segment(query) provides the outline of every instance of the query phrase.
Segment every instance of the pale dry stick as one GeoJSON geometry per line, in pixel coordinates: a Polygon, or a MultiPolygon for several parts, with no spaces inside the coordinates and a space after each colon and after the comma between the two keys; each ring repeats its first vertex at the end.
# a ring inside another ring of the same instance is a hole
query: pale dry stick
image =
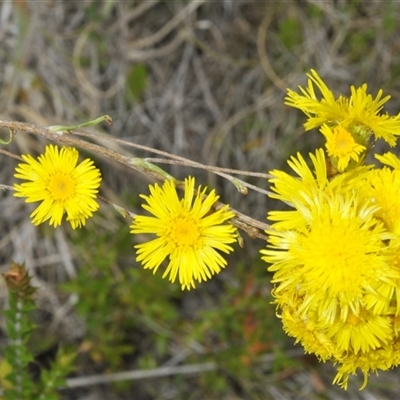
{"type": "Polygon", "coordinates": [[[22,157],[19,156],[9,152],[1,148],[0,149],[0,153],[7,155],[7,156],[18,160],[19,161],[23,161],[22,157]]]}
{"type": "MultiPolygon", "coordinates": [[[[64,145],[83,148],[89,151],[103,156],[109,159],[162,181],[169,179],[173,180],[177,186],[181,188],[184,186],[182,182],[177,181],[167,173],[155,165],[147,162],[141,158],[124,156],[116,152],[95,144],[94,144],[75,138],[69,133],[64,134],[60,132],[56,133],[46,128],[36,126],[32,124],[15,121],[10,121],[0,120],[0,128],[6,128],[13,132],[20,131],[37,135],[42,136],[52,141],[63,143],[64,145]]],[[[269,225],[251,218],[232,208],[230,209],[237,215],[233,220],[234,225],[245,231],[249,236],[253,238],[257,237],[265,240],[266,236],[260,233],[259,229],[264,230],[268,229],[269,225]],[[249,221],[253,221],[253,223],[249,225],[249,221]]],[[[222,203],[216,201],[216,207],[222,207],[222,203]]]]}
{"type": "MultiPolygon", "coordinates": [[[[182,152],[178,150],[183,146],[184,131],[182,109],[183,103],[184,88],[191,55],[194,49],[190,43],[186,42],[181,50],[179,55],[175,55],[175,58],[179,59],[179,64],[176,69],[171,75],[168,83],[164,84],[164,88],[157,100],[157,106],[149,112],[154,122],[158,128],[156,131],[152,130],[152,132],[157,132],[164,126],[169,111],[171,120],[175,120],[174,127],[170,130],[171,135],[160,135],[162,142],[167,143],[163,148],[172,149],[178,154],[182,152]]],[[[176,170],[172,169],[173,173],[176,170]]]]}
{"type": "MultiPolygon", "coordinates": [[[[136,380],[162,377],[181,374],[181,375],[196,374],[212,371],[215,371],[218,367],[217,363],[211,362],[200,364],[191,364],[179,366],[169,366],[152,369],[127,371],[105,375],[96,375],[66,379],[66,388],[72,388],[88,386],[99,384],[105,384],[119,381],[130,380],[136,380]]],[[[304,350],[295,348],[285,352],[285,357],[292,358],[304,356],[304,350]]],[[[276,354],[267,354],[256,361],[263,364],[271,364],[276,358],[276,354]]]]}
{"type": "Polygon", "coordinates": [[[269,25],[273,18],[273,13],[266,13],[259,27],[257,37],[257,49],[261,64],[262,67],[265,73],[274,85],[279,89],[285,92],[288,86],[286,80],[282,80],[275,72],[272,67],[267,56],[265,48],[266,36],[269,25]]]}
{"type": "Polygon", "coordinates": [[[69,279],[73,280],[77,277],[77,273],[73,261],[72,253],[70,248],[66,237],[63,230],[56,230],[55,235],[56,245],[60,255],[62,258],[62,263],[64,267],[69,279]]]}
{"type": "Polygon", "coordinates": [[[160,30],[153,34],[144,38],[140,39],[134,41],[129,44],[130,50],[153,46],[160,41],[166,36],[192,13],[199,7],[208,0],[192,0],[186,7],[181,10],[167,23],[163,26],[160,30]]]}
{"type": "Polygon", "coordinates": [[[51,264],[59,264],[63,262],[63,255],[59,253],[53,253],[55,254],[51,254],[40,256],[31,260],[31,265],[34,270],[44,267],[46,267],[51,264]]]}
{"type": "Polygon", "coordinates": [[[164,367],[153,369],[128,371],[106,375],[96,375],[85,377],[74,378],[66,379],[67,388],[72,388],[89,386],[99,384],[103,384],[120,381],[129,380],[137,380],[141,379],[162,377],[174,375],[185,375],[196,374],[216,370],[217,366],[214,362],[210,362],[208,363],[179,366],[164,367]]]}
{"type": "Polygon", "coordinates": [[[341,20],[342,20],[349,17],[348,13],[347,16],[345,12],[341,12],[339,8],[334,7],[334,2],[322,2],[318,0],[306,0],[306,3],[310,3],[313,6],[320,9],[324,14],[329,15],[332,19],[341,20]]]}
{"type": "MultiPolygon", "coordinates": [[[[178,161],[156,158],[145,158],[146,161],[157,164],[161,163],[162,164],[182,165],[183,166],[203,169],[214,173],[219,176],[223,177],[231,182],[236,186],[238,182],[240,185],[266,195],[270,195],[272,192],[265,190],[241,180],[239,180],[225,173],[220,171],[223,168],[217,168],[200,164],[201,165],[182,163],[178,161]]],[[[254,176],[261,177],[265,178],[265,176],[272,177],[271,175],[260,173],[253,173],[248,171],[232,170],[228,170],[225,172],[236,174],[241,174],[249,176],[254,176]]],[[[243,194],[247,194],[240,188],[237,189],[243,194]]]]}
{"type": "Polygon", "coordinates": [[[4,128],[9,129],[14,132],[20,131],[37,135],[44,137],[52,141],[59,142],[65,145],[83,148],[91,152],[96,153],[138,171],[149,175],[157,179],[164,179],[166,174],[157,173],[154,169],[153,172],[144,166],[143,159],[141,163],[139,158],[124,156],[114,151],[110,150],[98,145],[94,144],[75,138],[69,133],[66,134],[53,132],[46,128],[37,126],[33,124],[26,123],[15,121],[0,120],[0,128],[4,128]],[[137,161],[140,164],[136,164],[137,161]]]}
{"type": "MultiPolygon", "coordinates": [[[[0,240],[0,252],[7,248],[11,248],[8,246],[12,246],[14,240],[14,236],[18,234],[20,227],[16,225],[7,232],[3,232],[2,236],[0,240]]],[[[5,268],[9,268],[9,264],[5,265],[0,265],[0,270],[5,270],[5,268]]],[[[13,188],[9,186],[7,186],[4,190],[13,190],[13,188]]],[[[3,186],[6,186],[1,184],[1,188],[3,189],[2,185],[3,186]]]]}
{"type": "Polygon", "coordinates": [[[146,50],[133,50],[128,53],[127,59],[131,61],[140,61],[142,62],[147,60],[166,56],[176,50],[180,45],[184,43],[186,39],[186,35],[182,33],[186,30],[183,30],[178,32],[178,33],[169,43],[162,47],[156,49],[146,50]]]}
{"type": "MultiPolygon", "coordinates": [[[[272,193],[250,184],[240,179],[232,177],[228,174],[233,174],[257,177],[265,179],[269,179],[273,176],[269,174],[240,170],[217,167],[205,165],[164,151],[155,149],[142,145],[140,145],[120,139],[105,135],[100,135],[78,131],[74,131],[73,134],[81,136],[99,139],[99,137],[131,147],[165,156],[175,161],[165,159],[149,158],[145,158],[146,162],[152,160],[168,164],[178,165],[206,170],[222,177],[233,183],[240,193],[247,194],[247,188],[249,188],[260,193],[268,195],[272,193]]],[[[265,224],[261,225],[257,224],[258,227],[263,226],[264,231],[269,226],[265,224]]]]}
{"type": "Polygon", "coordinates": [[[191,355],[191,353],[190,349],[186,348],[182,348],[184,349],[179,350],[179,352],[175,354],[167,361],[162,364],[163,367],[175,366],[182,363],[185,360],[191,355]]]}
{"type": "Polygon", "coordinates": [[[65,321],[68,316],[74,309],[74,308],[79,301],[79,297],[77,293],[73,293],[69,295],[67,300],[62,303],[64,304],[59,304],[57,307],[53,307],[53,317],[51,322],[46,331],[46,334],[50,337],[54,336],[57,330],[65,321]]]}
{"type": "MultiPolygon", "coordinates": [[[[23,71],[27,67],[26,63],[34,52],[32,44],[39,28],[39,24],[38,13],[33,12],[29,14],[26,14],[28,9],[21,8],[14,4],[14,13],[18,7],[20,11],[14,14],[13,22],[10,21],[10,24],[6,23],[4,25],[10,28],[15,23],[14,29],[10,30],[9,35],[15,29],[18,33],[12,49],[7,51],[12,51],[12,61],[7,68],[2,67],[2,73],[6,74],[2,78],[2,82],[7,82],[6,87],[2,88],[2,95],[0,103],[0,109],[4,111],[8,110],[17,100],[22,78],[24,76],[23,71]],[[23,19],[17,17],[19,16],[23,19]]],[[[6,40],[1,42],[3,46],[8,41],[6,40]]]]}
{"type": "Polygon", "coordinates": [[[184,101],[184,93],[191,59],[194,52],[194,47],[191,43],[186,43],[183,50],[180,63],[173,80],[171,83],[171,90],[173,87],[172,107],[174,122],[173,152],[180,154],[184,147],[185,137],[184,132],[185,132],[183,112],[185,102],[184,101]]]}
{"type": "Polygon", "coordinates": [[[203,168],[212,172],[221,172],[235,174],[240,175],[257,177],[261,178],[268,179],[272,177],[270,174],[241,170],[212,166],[205,165],[191,160],[181,156],[176,155],[160,150],[156,149],[143,145],[138,144],[114,137],[108,135],[100,134],[95,134],[77,130],[70,133],[75,136],[80,136],[92,138],[98,140],[98,139],[116,142],[121,144],[141,150],[148,151],[178,161],[180,161],[186,166],[203,168]]]}
{"type": "Polygon", "coordinates": [[[119,18],[117,20],[111,27],[111,31],[113,31],[120,28],[123,24],[131,23],[131,22],[139,17],[151,8],[155,6],[156,4],[160,2],[160,0],[147,0],[140,3],[134,8],[131,10],[126,11],[124,15],[123,15],[119,18]]]}
{"type": "Polygon", "coordinates": [[[201,58],[194,54],[192,61],[194,68],[193,67],[198,82],[203,95],[204,101],[213,117],[216,122],[222,121],[222,114],[217,103],[212,94],[208,78],[203,68],[202,63],[200,59],[201,58]]]}
{"type": "Polygon", "coordinates": [[[2,2],[0,10],[0,40],[2,43],[6,43],[4,41],[7,34],[7,29],[9,29],[11,24],[9,24],[9,20],[13,20],[13,16],[15,5],[11,2],[2,2]]]}
{"type": "MultiPolygon", "coordinates": [[[[269,225],[254,219],[246,215],[241,213],[230,207],[231,210],[235,213],[236,217],[232,218],[231,222],[237,227],[241,229],[247,233],[249,237],[253,238],[257,238],[267,241],[267,236],[259,232],[261,231],[267,231],[270,227],[269,225]]],[[[115,209],[124,218],[131,217],[129,218],[134,218],[136,214],[112,202],[100,195],[98,195],[98,198],[115,209]]],[[[226,206],[223,202],[215,201],[212,207],[216,210],[220,209],[226,206]]],[[[177,186],[182,188],[184,186],[180,183],[176,182],[177,186]]],[[[243,242],[240,243],[241,247],[243,242]]]]}
{"type": "MultiPolygon", "coordinates": [[[[236,174],[246,174],[247,171],[228,169],[208,166],[192,161],[181,156],[177,156],[164,151],[158,150],[142,145],[140,145],[120,139],[111,137],[106,135],[97,135],[90,133],[86,133],[79,131],[74,131],[73,134],[86,137],[94,138],[98,139],[99,137],[123,144],[128,146],[162,155],[176,160],[183,163],[186,167],[202,168],[230,180],[243,194],[242,187],[248,187],[261,193],[268,195],[270,193],[263,190],[237,178],[234,178],[224,173],[226,171],[230,171],[236,174]]],[[[268,239],[266,235],[260,233],[259,230],[264,231],[268,230],[270,227],[269,225],[254,219],[243,214],[232,208],[231,209],[238,216],[231,221],[238,227],[243,230],[252,238],[259,238],[264,240],[268,239]]],[[[110,202],[109,202],[115,209],[125,217],[133,214],[128,211],[110,202]]],[[[249,176],[255,176],[265,178],[267,179],[272,177],[268,174],[249,172],[249,176]]],[[[217,201],[214,205],[216,209],[222,208],[225,204],[217,201]]],[[[178,182],[177,186],[181,186],[178,182]]]]}
{"type": "Polygon", "coordinates": [[[272,93],[272,88],[270,88],[260,96],[255,103],[243,108],[226,121],[221,127],[217,126],[210,135],[206,141],[204,148],[206,154],[209,154],[209,158],[213,164],[218,158],[219,151],[222,144],[225,140],[231,129],[238,123],[245,118],[259,110],[273,105],[277,100],[277,96],[272,93]]]}
{"type": "Polygon", "coordinates": [[[8,190],[12,190],[11,191],[15,189],[13,187],[8,185],[0,184],[0,189],[4,191],[8,190]]]}
{"type": "Polygon", "coordinates": [[[207,56],[210,56],[217,60],[217,61],[222,62],[230,66],[235,65],[233,66],[251,68],[255,67],[260,64],[258,59],[251,59],[247,60],[240,59],[236,59],[225,54],[219,52],[215,50],[210,46],[201,40],[194,36],[192,32],[186,29],[181,31],[185,36],[186,39],[191,42],[197,47],[201,49],[207,56]]]}
{"type": "Polygon", "coordinates": [[[98,98],[105,99],[112,97],[122,88],[125,82],[124,74],[119,74],[115,83],[109,88],[105,90],[100,90],[97,88],[88,80],[83,71],[80,64],[80,61],[82,57],[83,47],[87,40],[91,32],[96,29],[96,25],[92,23],[87,26],[82,32],[78,38],[75,44],[73,51],[72,63],[73,63],[75,74],[80,84],[81,88],[94,97],[98,98]]]}

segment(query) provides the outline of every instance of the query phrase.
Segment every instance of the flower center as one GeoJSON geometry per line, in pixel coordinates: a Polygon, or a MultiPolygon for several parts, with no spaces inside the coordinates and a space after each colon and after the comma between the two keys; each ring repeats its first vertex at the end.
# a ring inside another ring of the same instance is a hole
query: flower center
{"type": "Polygon", "coordinates": [[[200,235],[201,237],[199,226],[197,222],[191,218],[180,216],[173,221],[172,226],[170,232],[170,236],[175,245],[181,247],[197,247],[199,241],[200,235]]]}
{"type": "MultiPolygon", "coordinates": [[[[362,318],[361,317],[356,315],[351,312],[349,312],[349,316],[348,314],[346,321],[346,324],[353,326],[357,326],[363,323],[364,322],[362,318]]],[[[362,314],[364,314],[363,312],[362,314]]],[[[361,314],[361,311],[360,312],[361,314]]]]}
{"type": "Polygon", "coordinates": [[[64,201],[70,198],[75,195],[76,182],[70,175],[62,173],[56,173],[51,176],[48,186],[48,190],[53,200],[58,201],[64,201]]]}
{"type": "Polygon", "coordinates": [[[334,127],[334,134],[329,144],[331,148],[331,152],[336,155],[341,156],[349,154],[354,151],[354,147],[356,143],[352,135],[348,130],[341,126],[334,127]]]}

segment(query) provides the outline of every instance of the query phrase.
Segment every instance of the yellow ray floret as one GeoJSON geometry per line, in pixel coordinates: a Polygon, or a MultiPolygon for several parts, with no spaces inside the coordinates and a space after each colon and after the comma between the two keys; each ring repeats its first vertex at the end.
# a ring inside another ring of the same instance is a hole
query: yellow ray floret
{"type": "Polygon", "coordinates": [[[308,83],[306,89],[299,87],[301,94],[300,94],[289,89],[285,100],[285,104],[300,109],[307,115],[308,119],[304,125],[306,130],[316,128],[326,124],[332,127],[341,124],[348,127],[357,138],[358,143],[365,145],[372,134],[377,138],[381,138],[393,146],[400,132],[400,114],[393,117],[386,114],[381,113],[383,106],[390,98],[390,96],[383,97],[383,91],[379,90],[375,98],[367,93],[367,85],[365,84],[358,88],[351,86],[351,93],[349,97],[340,96],[336,99],[333,93],[320,77],[316,71],[312,70],[308,75],[308,83]],[[315,93],[317,88],[320,93],[315,93]]]}
{"type": "Polygon", "coordinates": [[[142,207],[154,216],[135,216],[131,226],[131,233],[136,234],[148,233],[157,235],[156,239],[134,246],[137,250],[137,261],[142,263],[144,268],[151,269],[155,273],[163,261],[168,258],[169,262],[162,278],[169,276],[169,281],[174,282],[178,276],[182,289],[195,288],[195,281],[201,282],[211,278],[214,274],[218,273],[226,266],[227,262],[217,250],[227,254],[233,250],[228,244],[236,241],[237,237],[236,228],[231,224],[222,224],[226,221],[234,217],[234,213],[225,206],[216,211],[211,208],[218,198],[214,190],[206,196],[206,188],[194,189],[195,182],[194,178],[190,177],[185,180],[184,195],[183,199],[179,199],[174,183],[170,181],[166,181],[161,188],[158,184],[150,185],[150,196],[140,195],[147,203],[142,207]]]}
{"type": "Polygon", "coordinates": [[[366,151],[366,147],[357,143],[351,133],[346,128],[341,125],[338,125],[331,129],[328,125],[324,124],[320,130],[326,139],[326,148],[335,168],[340,172],[345,171],[352,159],[355,164],[359,163],[361,154],[366,151]]]}
{"type": "Polygon", "coordinates": [[[33,225],[38,225],[48,220],[50,225],[56,227],[60,225],[64,214],[67,214],[67,218],[73,229],[84,226],[87,218],[91,217],[99,207],[96,198],[101,180],[100,171],[93,165],[93,161],[87,159],[77,165],[79,153],[75,148],[62,148],[52,145],[46,146],[45,152],[36,159],[30,155],[21,155],[25,163],[18,164],[14,177],[28,181],[20,184],[14,184],[15,191],[14,196],[19,197],[26,197],[26,202],[41,202],[31,215],[33,225]]]}

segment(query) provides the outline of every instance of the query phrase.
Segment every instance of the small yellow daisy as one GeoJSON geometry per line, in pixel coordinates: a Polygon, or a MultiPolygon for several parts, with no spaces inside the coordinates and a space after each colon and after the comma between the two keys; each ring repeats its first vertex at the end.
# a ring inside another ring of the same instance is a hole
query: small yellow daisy
{"type": "Polygon", "coordinates": [[[217,250],[228,253],[234,250],[228,244],[237,241],[236,228],[231,224],[222,223],[234,217],[234,213],[226,206],[216,211],[211,210],[218,197],[213,189],[210,194],[205,195],[206,189],[198,188],[196,192],[194,188],[195,182],[194,178],[190,177],[185,180],[184,199],[179,199],[174,183],[170,181],[166,181],[161,188],[158,184],[149,186],[150,196],[140,195],[148,203],[141,206],[155,216],[135,216],[131,226],[131,234],[151,233],[158,237],[146,243],[136,245],[137,253],[137,261],[142,263],[145,269],[152,269],[155,274],[163,261],[168,257],[169,263],[162,277],[169,275],[169,281],[174,282],[178,275],[182,289],[195,287],[195,281],[201,282],[211,278],[213,274],[218,273],[226,266],[227,262],[217,250]]]}
{"type": "Polygon", "coordinates": [[[316,71],[313,70],[307,75],[309,79],[306,89],[299,87],[301,94],[295,92],[289,89],[285,100],[285,104],[300,109],[307,115],[308,119],[304,125],[306,130],[310,130],[326,124],[332,127],[341,124],[348,127],[350,131],[354,136],[357,143],[366,146],[371,135],[374,134],[376,138],[381,138],[392,146],[396,143],[397,137],[400,133],[400,114],[393,117],[386,114],[381,113],[383,106],[390,98],[390,96],[383,97],[383,91],[379,90],[375,98],[367,93],[367,85],[365,84],[358,88],[351,86],[351,93],[349,97],[340,96],[336,99],[333,93],[320,77],[316,71]],[[321,93],[316,95],[316,88],[321,93]]]}
{"type": "MultiPolygon", "coordinates": [[[[294,302],[285,303],[280,299],[278,309],[280,313],[279,316],[281,318],[284,331],[290,336],[295,337],[296,339],[295,343],[301,343],[306,353],[314,353],[321,361],[325,361],[331,358],[337,351],[335,343],[327,337],[327,336],[319,326],[318,313],[310,310],[306,316],[300,316],[298,312],[298,307],[301,303],[303,299],[299,300],[297,305],[292,303],[294,302]]],[[[283,297],[287,296],[289,293],[285,293],[283,297]]]]}
{"type": "Polygon", "coordinates": [[[344,355],[335,361],[341,365],[339,365],[337,374],[332,382],[338,384],[344,389],[347,389],[350,375],[356,375],[357,371],[360,370],[364,376],[364,381],[360,389],[361,390],[365,388],[368,382],[368,379],[370,372],[378,374],[378,370],[385,371],[393,368],[399,365],[400,343],[395,341],[374,350],[362,353],[345,352],[344,355]]]}
{"type": "Polygon", "coordinates": [[[376,315],[362,307],[356,316],[353,312],[349,312],[345,321],[337,320],[327,329],[327,336],[336,344],[337,348],[345,353],[364,354],[382,347],[389,344],[393,338],[393,331],[390,319],[385,315],[376,315]]]}
{"type": "Polygon", "coordinates": [[[373,166],[360,166],[344,173],[337,175],[333,178],[329,178],[327,170],[327,161],[323,149],[317,149],[315,154],[309,154],[312,163],[312,167],[308,166],[307,162],[299,152],[296,157],[292,156],[288,161],[288,164],[297,176],[293,176],[284,171],[278,170],[273,170],[269,173],[273,176],[270,180],[272,193],[268,197],[279,200],[294,208],[292,211],[272,211],[268,213],[268,219],[272,221],[277,221],[274,225],[274,231],[289,230],[305,223],[303,218],[307,216],[307,210],[314,208],[317,200],[324,202],[327,195],[335,196],[341,193],[344,194],[352,190],[353,182],[358,180],[373,166]]]}
{"type": "Polygon", "coordinates": [[[384,167],[381,169],[374,169],[365,174],[359,185],[359,191],[361,196],[372,204],[379,207],[379,209],[376,213],[376,217],[383,222],[387,231],[399,235],[400,233],[400,222],[399,218],[400,210],[400,198],[399,194],[400,190],[400,169],[395,169],[393,170],[388,167],[384,167]]]}
{"type": "Polygon", "coordinates": [[[89,158],[77,165],[79,152],[74,148],[64,147],[60,149],[53,145],[47,145],[44,153],[36,159],[29,155],[21,155],[25,163],[20,163],[16,168],[15,178],[28,181],[21,184],[14,184],[14,197],[26,197],[26,203],[42,201],[30,216],[34,225],[38,225],[48,220],[50,225],[59,226],[65,213],[73,229],[84,226],[87,218],[91,217],[99,207],[96,198],[101,180],[101,174],[89,158]]]}
{"type": "Polygon", "coordinates": [[[352,159],[356,165],[359,163],[362,154],[366,152],[366,147],[357,143],[351,133],[346,128],[341,125],[338,125],[331,129],[328,125],[324,124],[320,130],[326,139],[326,147],[334,167],[340,172],[345,171],[352,159]]]}
{"type": "Polygon", "coordinates": [[[382,155],[375,154],[375,158],[379,160],[382,164],[387,165],[395,169],[396,169],[400,170],[400,160],[394,153],[388,152],[382,155]]]}

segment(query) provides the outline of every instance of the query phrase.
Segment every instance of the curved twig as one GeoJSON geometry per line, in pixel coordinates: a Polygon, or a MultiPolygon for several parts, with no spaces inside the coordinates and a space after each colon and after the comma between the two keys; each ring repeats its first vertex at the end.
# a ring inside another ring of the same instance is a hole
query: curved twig
{"type": "MultiPolygon", "coordinates": [[[[52,132],[50,129],[32,124],[15,121],[10,121],[0,120],[0,128],[4,128],[9,129],[14,132],[21,131],[45,137],[47,139],[67,145],[85,149],[93,153],[101,155],[109,159],[150,176],[158,180],[164,181],[167,179],[173,179],[178,187],[182,188],[184,186],[182,182],[177,181],[163,170],[141,158],[122,155],[117,152],[96,144],[90,143],[74,137],[71,130],[69,133],[61,132],[52,132]]],[[[254,219],[236,210],[231,208],[235,215],[232,223],[240,229],[244,231],[252,238],[258,238],[266,240],[266,235],[260,231],[269,230],[269,225],[254,219]]],[[[132,145],[134,147],[149,151],[160,153],[171,158],[187,162],[187,166],[198,166],[206,167],[201,164],[164,152],[139,145],[132,145]]],[[[83,136],[94,137],[98,139],[103,139],[107,137],[103,135],[86,134],[83,136]]],[[[226,204],[217,201],[214,206],[217,210],[226,204]]],[[[11,153],[3,151],[4,154],[14,157],[11,153]]],[[[240,181],[237,180],[236,186],[240,188],[240,181]]],[[[126,209],[126,215],[132,215],[126,209]]],[[[230,177],[233,183],[236,178],[230,177]]],[[[217,173],[221,175],[227,175],[221,172],[217,173]]],[[[122,207],[117,206],[120,210],[124,210],[122,207]]]]}

